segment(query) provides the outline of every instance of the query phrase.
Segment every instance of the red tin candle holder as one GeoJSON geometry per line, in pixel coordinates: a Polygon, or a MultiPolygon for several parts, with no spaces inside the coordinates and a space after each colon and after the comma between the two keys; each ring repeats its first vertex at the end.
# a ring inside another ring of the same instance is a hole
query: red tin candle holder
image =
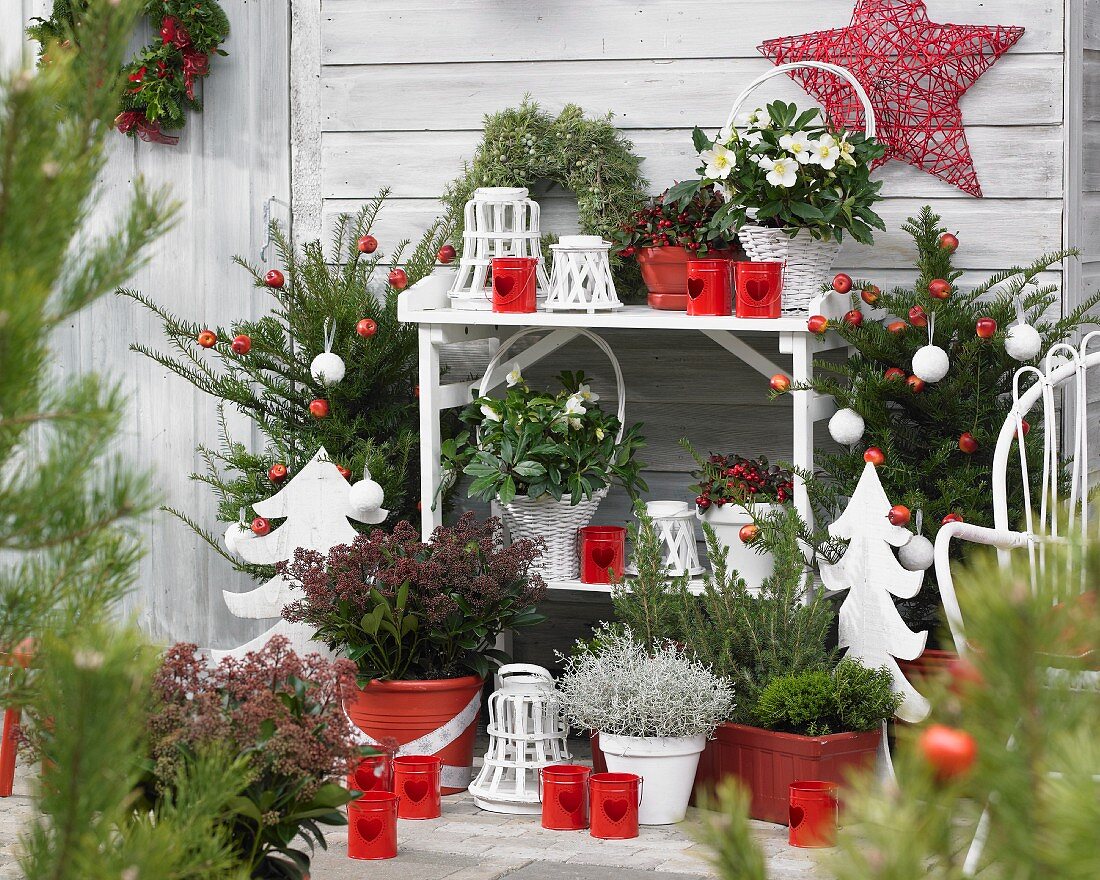
{"type": "Polygon", "coordinates": [[[692,316],[728,316],[733,314],[733,301],[730,274],[730,264],[729,260],[713,259],[702,259],[687,261],[687,315],[692,316]]]}
{"type": "Polygon", "coordinates": [[[398,797],[391,792],[373,791],[365,793],[348,805],[348,857],[354,859],[375,860],[395,858],[397,854],[397,835],[398,797]]]}
{"type": "Polygon", "coordinates": [[[613,576],[615,580],[622,580],[625,566],[626,528],[619,526],[586,526],[578,529],[581,582],[589,584],[610,584],[613,576]]]}
{"type": "Polygon", "coordinates": [[[492,311],[498,313],[534,313],[537,308],[537,275],[538,257],[496,257],[491,259],[492,281],[492,311]]]}
{"type": "Polygon", "coordinates": [[[399,798],[398,816],[403,819],[432,819],[441,817],[441,792],[440,783],[442,760],[436,756],[399,756],[394,759],[394,792],[399,798]]]}
{"type": "Polygon", "coordinates": [[[349,789],[365,792],[374,791],[393,791],[393,774],[391,756],[387,754],[362,757],[353,772],[347,776],[347,785],[349,789]]]}
{"type": "Polygon", "coordinates": [[[789,784],[789,845],[797,847],[828,847],[833,845],[838,827],[839,808],[837,783],[824,781],[800,781],[789,784]]]}
{"type": "Polygon", "coordinates": [[[783,262],[752,262],[740,261],[735,264],[736,313],[739,318],[778,318],[782,315],[783,262]]]}
{"type": "Polygon", "coordinates": [[[551,765],[540,770],[540,799],[542,803],[542,827],[552,830],[582,830],[588,827],[588,781],[593,769],[582,765],[551,765]]]}
{"type": "Polygon", "coordinates": [[[639,835],[639,807],[642,795],[642,778],[634,773],[595,773],[589,777],[590,809],[590,836],[602,839],[632,839],[639,835]]]}

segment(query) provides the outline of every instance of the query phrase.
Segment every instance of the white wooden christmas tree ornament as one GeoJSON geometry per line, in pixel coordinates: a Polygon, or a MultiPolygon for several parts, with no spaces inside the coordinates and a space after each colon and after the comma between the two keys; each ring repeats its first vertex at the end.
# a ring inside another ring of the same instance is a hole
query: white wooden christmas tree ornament
{"type": "MultiPolygon", "coordinates": [[[[350,504],[348,483],[322,447],[304,467],[274,495],[252,506],[257,514],[268,519],[285,519],[283,523],[268,534],[237,541],[237,551],[244,560],[252,564],[271,565],[292,559],[297,547],[326,554],[336,545],[352,543],[358,533],[348,520],[376,522],[362,519],[350,504]]],[[[231,613],[240,618],[255,619],[279,617],[285,605],[302,597],[301,586],[285,575],[277,575],[257,589],[242,593],[223,590],[224,599],[231,613]]],[[[228,655],[240,657],[264,646],[273,635],[282,634],[290,640],[292,649],[300,653],[323,651],[321,644],[312,641],[313,629],[307,625],[279,620],[275,625],[248,643],[227,651],[211,651],[214,661],[228,655]]]]}
{"type": "Polygon", "coordinates": [[[491,262],[494,257],[536,257],[539,261],[537,269],[537,289],[543,295],[549,286],[543,262],[540,240],[540,211],[538,203],[530,199],[527,188],[488,187],[477,189],[465,206],[462,256],[449,295],[453,307],[458,309],[491,310],[491,262]]]}
{"type": "Polygon", "coordinates": [[[544,305],[545,310],[569,310],[590,312],[623,308],[623,304],[618,298],[610,268],[609,255],[611,244],[597,235],[561,236],[558,243],[550,246],[553,256],[553,264],[548,295],[544,305]]]}
{"type": "Polygon", "coordinates": [[[898,550],[898,559],[904,569],[911,572],[924,571],[931,567],[934,561],[934,546],[930,540],[921,534],[923,523],[923,512],[918,510],[915,515],[916,525],[916,533],[898,550]]]}
{"type": "Polygon", "coordinates": [[[853,445],[859,442],[865,432],[865,421],[855,410],[848,408],[839,409],[830,419],[828,426],[830,435],[835,442],[847,445],[853,445]]]}
{"type": "Polygon", "coordinates": [[[240,558],[239,546],[243,542],[254,536],[250,528],[245,522],[244,517],[245,512],[243,507],[240,512],[240,517],[239,521],[230,525],[225,532],[223,538],[227,552],[236,558],[240,558]]]}
{"type": "Polygon", "coordinates": [[[826,589],[831,595],[847,591],[839,613],[839,646],[848,650],[846,655],[872,668],[887,667],[893,676],[895,692],[904,698],[896,714],[908,722],[920,721],[929,713],[929,702],[908,683],[895,659],[914,660],[923,653],[928,635],[926,631],[915,633],[906,626],[891,598],[910,599],[919,592],[923,579],[923,571],[908,571],[900,565],[891,549],[903,547],[913,537],[907,528],[890,524],[888,514],[892,506],[881,485],[876,468],[868,462],[844,513],[829,526],[832,536],[851,540],[844,555],[836,564],[820,561],[821,578],[826,589]]]}
{"type": "Polygon", "coordinates": [[[1006,352],[1011,357],[1022,362],[1028,362],[1033,360],[1039,355],[1042,345],[1042,339],[1035,327],[1027,323],[1024,312],[1021,299],[1018,295],[1015,299],[1017,316],[1017,323],[1010,327],[1006,334],[1005,345],[1006,352]]]}
{"type": "Polygon", "coordinates": [[[913,357],[913,374],[927,383],[935,383],[943,379],[949,371],[950,361],[946,351],[933,343],[935,314],[928,316],[929,344],[916,351],[913,357]]]}
{"type": "Polygon", "coordinates": [[[368,469],[364,468],[363,479],[352,485],[349,492],[349,503],[356,519],[361,522],[371,524],[379,524],[385,521],[389,514],[389,510],[383,509],[384,493],[381,485],[372,479],[368,469]]]}
{"type": "Polygon", "coordinates": [[[325,351],[319,354],[312,360],[310,368],[313,379],[326,387],[339,383],[344,377],[347,370],[343,359],[331,351],[334,337],[334,329],[331,322],[326,322],[325,331],[325,351]]]}

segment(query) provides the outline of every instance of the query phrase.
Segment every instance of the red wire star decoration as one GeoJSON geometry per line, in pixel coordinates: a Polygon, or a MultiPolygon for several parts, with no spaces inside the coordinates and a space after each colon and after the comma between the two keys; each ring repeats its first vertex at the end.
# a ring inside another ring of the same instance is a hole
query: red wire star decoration
{"type": "MultiPolygon", "coordinates": [[[[1023,27],[967,26],[930,22],[923,0],[859,0],[847,27],[767,40],[758,49],[778,64],[807,60],[826,61],[848,68],[868,93],[875,112],[879,138],[888,149],[880,163],[895,157],[944,180],[977,197],[982,195],[963,127],[959,100],[969,87],[1023,35],[1023,27]]],[[[790,72],[791,77],[822,104],[834,126],[862,129],[862,107],[851,88],[828,71],[808,69],[790,72]]]]}

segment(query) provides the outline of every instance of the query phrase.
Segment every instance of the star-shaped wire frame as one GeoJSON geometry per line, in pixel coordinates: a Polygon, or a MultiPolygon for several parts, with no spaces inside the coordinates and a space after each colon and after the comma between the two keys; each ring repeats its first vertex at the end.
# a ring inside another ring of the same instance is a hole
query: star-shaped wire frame
{"type": "MultiPolygon", "coordinates": [[[[923,0],[859,0],[847,27],[767,40],[758,49],[778,64],[810,60],[830,62],[848,68],[868,93],[876,115],[877,137],[888,149],[880,163],[892,158],[906,162],[981,198],[982,193],[964,131],[959,100],[969,87],[1024,34],[1022,27],[941,24],[930,21],[923,0]]],[[[791,71],[790,76],[823,105],[830,120],[838,127],[863,129],[862,108],[852,89],[832,73],[814,69],[791,71]]]]}

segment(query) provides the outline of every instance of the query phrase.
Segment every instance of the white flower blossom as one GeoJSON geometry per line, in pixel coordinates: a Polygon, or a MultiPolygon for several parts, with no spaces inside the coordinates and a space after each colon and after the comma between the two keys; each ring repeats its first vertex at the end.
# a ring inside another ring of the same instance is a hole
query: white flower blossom
{"type": "Polygon", "coordinates": [[[501,422],[501,417],[492,407],[487,404],[483,404],[480,408],[482,414],[486,420],[497,422],[501,422]]]}
{"type": "Polygon", "coordinates": [[[511,371],[507,374],[506,381],[508,387],[513,387],[519,384],[524,380],[520,369],[517,363],[513,363],[511,371]]]}
{"type": "Polygon", "coordinates": [[[758,131],[748,131],[743,137],[744,142],[751,147],[757,146],[762,142],[763,138],[762,134],[758,131]]]}
{"type": "Polygon", "coordinates": [[[758,127],[766,115],[764,108],[758,107],[751,111],[743,111],[736,116],[734,123],[738,127],[758,127]]]}
{"type": "Polygon", "coordinates": [[[812,145],[807,135],[803,132],[799,132],[794,134],[783,135],[779,141],[780,146],[787,151],[801,164],[805,164],[812,161],[811,149],[812,145]]]}
{"type": "Polygon", "coordinates": [[[720,131],[715,142],[727,145],[732,141],[737,139],[738,135],[736,128],[729,126],[725,126],[720,131]]]}
{"type": "Polygon", "coordinates": [[[569,418],[568,421],[569,427],[574,430],[579,430],[582,426],[582,421],[578,418],[569,418]]]}
{"type": "Polygon", "coordinates": [[[597,427],[595,433],[598,441],[602,441],[605,437],[605,432],[602,427],[597,427]]]}
{"type": "Polygon", "coordinates": [[[735,155],[726,146],[716,142],[711,148],[700,153],[700,159],[705,165],[705,177],[712,180],[721,180],[727,178],[734,169],[736,161],[735,155]]]}
{"type": "Polygon", "coordinates": [[[831,135],[823,134],[819,139],[811,144],[812,152],[812,162],[829,171],[834,168],[841,152],[836,141],[831,135]]]}
{"type": "Polygon", "coordinates": [[[765,156],[759,160],[759,165],[767,170],[766,180],[773,185],[786,188],[795,185],[797,178],[797,163],[794,159],[784,156],[773,158],[765,156]]]}
{"type": "Polygon", "coordinates": [[[599,401],[600,397],[597,393],[593,392],[588,384],[580,384],[576,393],[576,396],[588,403],[595,403],[599,401]]]}
{"type": "Polygon", "coordinates": [[[846,164],[853,166],[857,165],[854,155],[854,145],[849,142],[847,138],[847,134],[845,134],[837,146],[840,153],[840,160],[846,164]]]}
{"type": "Polygon", "coordinates": [[[572,417],[584,415],[587,411],[583,404],[582,398],[578,394],[574,394],[567,399],[563,413],[567,417],[572,417]]]}

